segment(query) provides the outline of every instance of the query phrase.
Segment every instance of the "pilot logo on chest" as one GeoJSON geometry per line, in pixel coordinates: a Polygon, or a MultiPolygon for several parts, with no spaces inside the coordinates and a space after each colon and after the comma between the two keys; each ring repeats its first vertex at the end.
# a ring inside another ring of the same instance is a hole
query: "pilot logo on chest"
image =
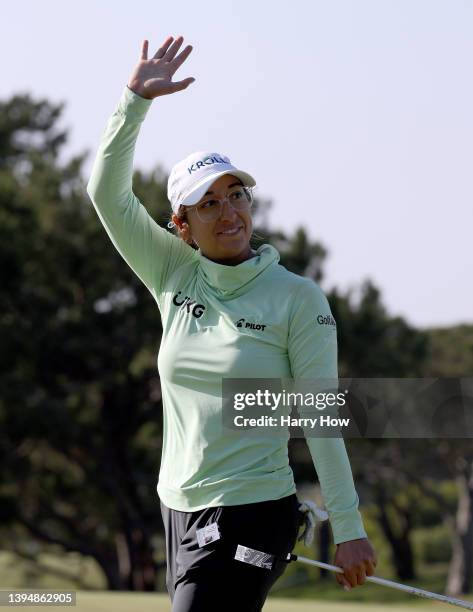
{"type": "Polygon", "coordinates": [[[267,324],[256,323],[248,321],[246,321],[243,317],[235,322],[236,327],[239,328],[251,329],[259,331],[264,331],[267,326],[267,324]]]}
{"type": "Polygon", "coordinates": [[[205,310],[205,306],[201,304],[197,304],[196,300],[192,300],[188,295],[181,299],[181,291],[178,291],[176,295],[173,296],[173,303],[177,306],[187,314],[192,314],[194,317],[199,318],[202,316],[205,310]]]}

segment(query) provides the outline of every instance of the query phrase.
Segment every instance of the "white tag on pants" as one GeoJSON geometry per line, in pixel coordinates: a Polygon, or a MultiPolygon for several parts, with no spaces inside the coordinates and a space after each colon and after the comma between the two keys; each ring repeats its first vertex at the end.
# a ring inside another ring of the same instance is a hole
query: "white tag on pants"
{"type": "Polygon", "coordinates": [[[218,527],[218,523],[214,522],[200,529],[196,530],[197,540],[200,548],[212,542],[220,539],[220,533],[218,527]]]}
{"type": "Polygon", "coordinates": [[[240,561],[259,567],[266,569],[272,569],[275,558],[275,556],[268,553],[262,552],[242,545],[238,545],[234,558],[240,561]]]}

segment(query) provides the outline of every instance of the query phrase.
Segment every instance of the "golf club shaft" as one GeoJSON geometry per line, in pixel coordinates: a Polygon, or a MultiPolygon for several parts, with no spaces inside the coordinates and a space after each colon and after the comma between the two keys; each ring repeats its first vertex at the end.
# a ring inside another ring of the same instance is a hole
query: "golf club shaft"
{"type": "MultiPolygon", "coordinates": [[[[374,576],[366,576],[366,580],[375,583],[379,585],[397,589],[418,596],[439,601],[467,609],[473,610],[473,603],[447,596],[427,591],[419,588],[401,584],[385,579],[374,576]]],[[[291,560],[293,556],[297,561],[339,573],[343,573],[342,569],[336,566],[317,561],[297,555],[292,555],[291,560]]]]}

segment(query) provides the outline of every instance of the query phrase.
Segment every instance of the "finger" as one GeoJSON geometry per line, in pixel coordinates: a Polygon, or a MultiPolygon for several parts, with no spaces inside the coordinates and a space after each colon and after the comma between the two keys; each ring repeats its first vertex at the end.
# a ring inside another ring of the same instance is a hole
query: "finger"
{"type": "Polygon", "coordinates": [[[184,62],[190,54],[193,48],[191,45],[188,45],[181,53],[172,60],[172,67],[173,71],[176,71],[184,62]]]}
{"type": "Polygon", "coordinates": [[[172,83],[171,82],[170,93],[173,93],[182,90],[186,88],[192,83],[196,80],[192,76],[181,81],[180,81],[172,83]]]}
{"type": "Polygon", "coordinates": [[[167,51],[170,45],[173,40],[173,36],[168,36],[165,40],[161,46],[156,52],[153,57],[153,59],[158,59],[162,58],[167,51]]]}
{"type": "Polygon", "coordinates": [[[350,586],[355,587],[357,586],[358,582],[357,572],[353,569],[345,569],[343,575],[348,582],[350,586]]]}
{"type": "Polygon", "coordinates": [[[183,40],[183,39],[182,35],[175,40],[174,41],[169,48],[163,58],[166,61],[171,62],[174,58],[175,55],[182,44],[183,40]]]}
{"type": "Polygon", "coordinates": [[[148,40],[144,39],[142,43],[141,58],[142,60],[146,60],[147,59],[148,49],[148,40]]]}
{"type": "Polygon", "coordinates": [[[366,573],[364,569],[361,569],[357,574],[357,583],[358,585],[362,585],[365,583],[366,579],[366,573]]]}
{"type": "Polygon", "coordinates": [[[374,575],[374,570],[376,563],[375,559],[374,561],[368,560],[370,561],[365,561],[365,568],[366,574],[367,576],[371,576],[374,575]]]}
{"type": "Polygon", "coordinates": [[[352,588],[350,584],[343,575],[339,573],[335,576],[338,583],[339,584],[347,591],[350,591],[351,589],[352,588]]]}

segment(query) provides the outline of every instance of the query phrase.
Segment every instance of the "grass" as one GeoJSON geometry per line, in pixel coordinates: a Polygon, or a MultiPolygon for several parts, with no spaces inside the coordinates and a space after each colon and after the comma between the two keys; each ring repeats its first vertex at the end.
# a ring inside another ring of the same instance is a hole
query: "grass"
{"type": "MultiPolygon", "coordinates": [[[[142,612],[170,612],[171,608],[170,602],[167,596],[162,594],[132,593],[88,592],[78,591],[76,601],[76,606],[71,609],[75,612],[128,612],[133,609],[142,612]]],[[[264,607],[264,612],[375,612],[381,610],[388,612],[402,612],[408,607],[404,604],[385,605],[379,603],[329,602],[318,600],[304,601],[269,597],[264,607]]],[[[422,603],[416,608],[421,612],[441,612],[443,604],[432,601],[432,603],[422,603]]],[[[26,612],[37,612],[38,607],[30,606],[21,607],[26,612]]],[[[223,604],[222,609],[226,609],[223,604]]]]}

